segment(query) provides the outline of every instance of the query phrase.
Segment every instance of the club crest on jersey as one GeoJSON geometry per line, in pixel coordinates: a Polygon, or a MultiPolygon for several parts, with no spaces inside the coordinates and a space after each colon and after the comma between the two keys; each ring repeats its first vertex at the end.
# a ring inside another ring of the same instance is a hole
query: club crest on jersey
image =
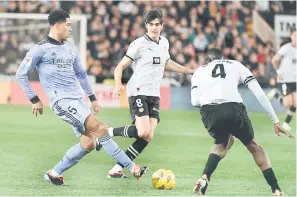
{"type": "Polygon", "coordinates": [[[144,112],[144,108],[139,108],[139,112],[141,113],[144,112]]]}
{"type": "Polygon", "coordinates": [[[32,61],[32,58],[30,57],[26,57],[25,59],[25,63],[26,65],[30,65],[32,61]]]}
{"type": "Polygon", "coordinates": [[[160,58],[161,57],[153,57],[153,64],[160,64],[161,63],[160,58]]]}

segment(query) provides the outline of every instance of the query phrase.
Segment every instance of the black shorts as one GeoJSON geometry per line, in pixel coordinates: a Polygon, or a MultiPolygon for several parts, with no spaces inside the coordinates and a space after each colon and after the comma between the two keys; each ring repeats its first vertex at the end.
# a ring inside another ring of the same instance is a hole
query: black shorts
{"type": "Polygon", "coordinates": [[[132,124],[136,123],[135,122],[135,115],[139,117],[145,116],[147,115],[151,118],[156,118],[158,121],[159,123],[160,119],[159,115],[160,111],[160,99],[159,97],[151,96],[147,96],[140,95],[136,96],[133,96],[129,97],[129,100],[130,112],[132,120],[132,124]]]}
{"type": "Polygon", "coordinates": [[[214,105],[203,105],[200,111],[203,123],[205,127],[208,131],[210,135],[215,139],[215,144],[224,144],[225,146],[228,144],[229,136],[230,134],[236,137],[245,145],[249,144],[254,138],[254,133],[253,128],[251,122],[248,117],[245,106],[241,103],[229,102],[231,103],[226,103],[214,105]]]}
{"type": "Polygon", "coordinates": [[[278,88],[281,92],[283,96],[289,95],[290,94],[294,92],[296,92],[296,83],[292,82],[293,83],[280,83],[278,84],[278,88]]]}

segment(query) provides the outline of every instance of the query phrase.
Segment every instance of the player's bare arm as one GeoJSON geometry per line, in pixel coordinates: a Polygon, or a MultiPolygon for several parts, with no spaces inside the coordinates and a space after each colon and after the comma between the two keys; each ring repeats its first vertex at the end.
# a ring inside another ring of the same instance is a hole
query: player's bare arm
{"type": "Polygon", "coordinates": [[[191,69],[181,65],[170,59],[166,61],[165,68],[167,70],[174,71],[180,73],[189,74],[193,74],[195,70],[193,69],[191,69]]]}
{"type": "Polygon", "coordinates": [[[275,69],[278,69],[280,65],[281,59],[280,55],[276,54],[273,58],[272,60],[272,64],[275,69]]]}
{"type": "Polygon", "coordinates": [[[132,62],[133,61],[129,58],[125,56],[124,56],[117,66],[116,67],[114,71],[115,87],[114,86],[113,97],[115,99],[119,99],[120,94],[123,89],[123,86],[121,81],[122,77],[123,70],[129,66],[132,62]]]}

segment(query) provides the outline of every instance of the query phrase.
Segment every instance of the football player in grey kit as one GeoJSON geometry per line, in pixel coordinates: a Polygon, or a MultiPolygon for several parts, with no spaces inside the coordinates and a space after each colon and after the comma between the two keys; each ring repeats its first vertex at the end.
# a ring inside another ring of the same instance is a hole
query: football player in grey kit
{"type": "MultiPolygon", "coordinates": [[[[127,94],[129,98],[130,111],[132,120],[134,125],[117,128],[109,128],[109,134],[112,136],[121,136],[125,137],[136,138],[136,141],[126,150],[126,154],[133,160],[141,153],[152,139],[155,129],[160,119],[159,115],[160,111],[160,86],[164,73],[164,69],[186,74],[193,74],[194,70],[188,68],[180,65],[170,59],[169,48],[169,43],[167,39],[160,35],[163,27],[163,16],[161,8],[152,8],[149,12],[145,19],[145,24],[147,31],[145,35],[133,41],[130,45],[126,54],[117,66],[114,72],[115,84],[114,93],[114,97],[118,98],[123,88],[121,81],[123,70],[132,63],[132,65],[134,72],[127,85],[127,94]]],[[[118,162],[108,173],[108,177],[117,178],[126,178],[122,171],[123,165],[118,162]]],[[[100,143],[99,142],[96,149],[100,149],[100,143]]]]}
{"type": "Polygon", "coordinates": [[[92,114],[88,105],[84,100],[84,94],[81,92],[77,80],[88,96],[95,114],[99,113],[99,106],[88,81],[86,73],[82,67],[76,47],[66,39],[71,35],[71,23],[69,14],[62,10],[55,10],[49,14],[48,20],[50,25],[50,31],[48,36],[29,50],[21,64],[16,74],[16,78],[32,103],[32,111],[35,115],[43,113],[43,105],[41,101],[31,88],[28,78],[28,72],[35,65],[39,74],[40,82],[44,90],[47,94],[50,100],[51,107],[56,114],[60,118],[71,125],[76,136],[80,138],[80,142],[69,149],[65,154],[61,161],[44,175],[44,179],[56,185],[64,185],[65,183],[62,174],[67,170],[75,165],[86,155],[96,147],[95,138],[97,137],[108,155],[115,159],[128,169],[136,178],[140,178],[147,170],[147,168],[136,165],[118,146],[111,138],[107,132],[107,128],[104,123],[99,120],[96,116],[92,114]]]}

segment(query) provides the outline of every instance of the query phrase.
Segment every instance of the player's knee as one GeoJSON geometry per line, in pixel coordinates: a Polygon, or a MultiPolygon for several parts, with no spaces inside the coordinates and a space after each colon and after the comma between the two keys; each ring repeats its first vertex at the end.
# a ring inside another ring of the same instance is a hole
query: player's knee
{"type": "Polygon", "coordinates": [[[92,126],[90,130],[95,133],[96,136],[99,137],[103,137],[107,132],[107,127],[102,123],[98,120],[99,121],[94,121],[92,126]]]}
{"type": "Polygon", "coordinates": [[[234,136],[230,136],[229,141],[227,146],[227,150],[228,150],[233,146],[235,138],[234,136]]]}
{"type": "Polygon", "coordinates": [[[83,140],[85,141],[81,142],[82,147],[88,151],[91,151],[95,149],[96,145],[95,141],[94,140],[89,138],[88,140],[83,140]]]}
{"type": "Polygon", "coordinates": [[[143,139],[147,141],[148,142],[150,142],[152,140],[154,132],[153,131],[148,134],[149,135],[143,136],[143,139]]]}
{"type": "Polygon", "coordinates": [[[289,99],[288,98],[287,96],[282,99],[282,105],[286,108],[290,108],[288,107],[292,106],[292,101],[289,99]]]}
{"type": "Polygon", "coordinates": [[[147,138],[149,136],[150,132],[149,128],[146,128],[142,129],[138,129],[138,134],[139,138],[147,138]]]}
{"type": "Polygon", "coordinates": [[[227,146],[226,146],[223,144],[217,144],[211,149],[211,153],[218,155],[220,158],[224,158],[226,155],[228,150],[227,146]]]}
{"type": "Polygon", "coordinates": [[[86,136],[85,135],[81,136],[80,141],[81,146],[86,150],[88,151],[92,151],[95,147],[96,145],[95,141],[95,137],[92,133],[92,135],[86,136]]]}
{"type": "Polygon", "coordinates": [[[253,154],[257,153],[261,148],[262,150],[262,147],[258,144],[257,144],[255,140],[253,140],[248,144],[246,145],[248,146],[246,146],[250,153],[253,154]]]}
{"type": "Polygon", "coordinates": [[[107,134],[107,129],[106,125],[105,125],[101,123],[102,124],[99,124],[97,131],[98,137],[102,137],[107,134]]]}

